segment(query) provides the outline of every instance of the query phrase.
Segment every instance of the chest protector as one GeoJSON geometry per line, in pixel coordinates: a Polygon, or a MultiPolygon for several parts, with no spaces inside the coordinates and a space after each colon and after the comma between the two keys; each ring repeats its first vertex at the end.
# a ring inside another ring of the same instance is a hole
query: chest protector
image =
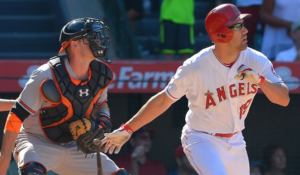
{"type": "Polygon", "coordinates": [[[49,79],[42,82],[40,89],[41,94],[46,101],[52,105],[49,107],[45,107],[40,110],[40,123],[43,131],[50,141],[60,144],[72,143],[73,139],[69,129],[69,123],[70,123],[84,117],[90,118],[91,113],[94,106],[104,89],[108,87],[113,81],[113,76],[111,68],[104,63],[96,59],[90,63],[88,80],[84,81],[75,80],[71,78],[67,71],[66,66],[62,58],[58,57],[52,57],[48,63],[51,68],[53,80],[49,79]]]}

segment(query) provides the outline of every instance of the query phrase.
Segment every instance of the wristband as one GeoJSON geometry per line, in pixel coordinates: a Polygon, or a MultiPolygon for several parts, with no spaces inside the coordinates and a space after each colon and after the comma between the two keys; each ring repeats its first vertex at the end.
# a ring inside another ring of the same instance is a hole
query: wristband
{"type": "Polygon", "coordinates": [[[265,77],[260,75],[259,74],[260,78],[260,82],[257,84],[262,85],[265,81],[265,77]]]}
{"type": "Polygon", "coordinates": [[[131,129],[128,125],[124,124],[122,124],[120,128],[120,130],[121,132],[124,128],[131,136],[134,131],[132,130],[134,129],[131,129]]]}

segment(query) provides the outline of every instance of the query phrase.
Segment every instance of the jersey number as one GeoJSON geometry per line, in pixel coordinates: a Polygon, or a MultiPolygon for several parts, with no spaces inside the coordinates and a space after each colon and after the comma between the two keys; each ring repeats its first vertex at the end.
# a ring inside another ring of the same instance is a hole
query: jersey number
{"type": "Polygon", "coordinates": [[[247,102],[240,107],[240,119],[241,119],[243,114],[244,114],[251,103],[252,99],[249,99],[247,102]]]}

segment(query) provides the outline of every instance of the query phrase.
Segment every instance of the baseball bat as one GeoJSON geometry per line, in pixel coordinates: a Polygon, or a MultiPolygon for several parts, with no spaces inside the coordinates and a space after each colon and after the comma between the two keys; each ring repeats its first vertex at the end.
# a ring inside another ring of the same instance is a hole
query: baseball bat
{"type": "Polygon", "coordinates": [[[98,175],[103,175],[101,160],[100,153],[100,148],[101,140],[97,138],[93,140],[93,142],[96,146],[97,161],[97,171],[98,175]]]}

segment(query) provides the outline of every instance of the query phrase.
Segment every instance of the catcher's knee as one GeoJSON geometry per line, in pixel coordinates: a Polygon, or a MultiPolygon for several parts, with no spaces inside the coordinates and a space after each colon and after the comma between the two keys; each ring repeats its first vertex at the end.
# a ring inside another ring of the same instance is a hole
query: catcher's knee
{"type": "Polygon", "coordinates": [[[47,175],[47,171],[45,167],[41,164],[37,162],[29,162],[25,164],[24,165],[21,169],[21,175],[47,175]]]}
{"type": "Polygon", "coordinates": [[[122,168],[118,170],[111,175],[129,175],[129,173],[124,169],[122,168]]]}

